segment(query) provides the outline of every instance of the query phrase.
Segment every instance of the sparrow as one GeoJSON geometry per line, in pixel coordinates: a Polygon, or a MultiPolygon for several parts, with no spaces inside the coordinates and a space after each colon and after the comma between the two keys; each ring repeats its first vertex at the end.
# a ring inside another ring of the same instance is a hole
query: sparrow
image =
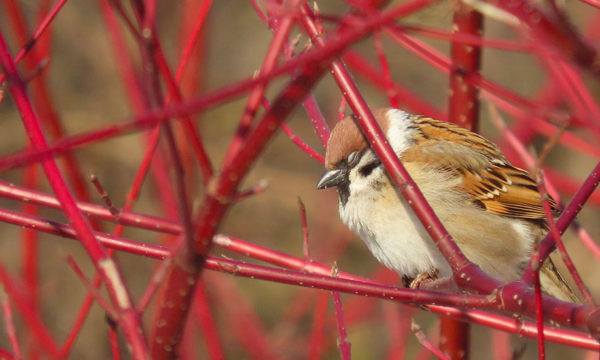
{"type": "MultiPolygon", "coordinates": [[[[512,165],[495,144],[475,133],[453,124],[391,108],[383,108],[372,111],[390,145],[464,255],[492,277],[504,282],[517,280],[526,268],[533,250],[533,244],[549,231],[537,183],[527,172],[512,165]]],[[[318,189],[337,187],[340,216],[343,222],[361,238],[375,257],[386,266],[412,282],[410,287],[418,287],[421,280],[449,278],[452,274],[451,268],[408,203],[390,179],[383,164],[371,148],[352,115],[336,124],[327,143],[325,161],[326,170],[317,185],[318,189]]],[[[543,292],[565,301],[578,302],[577,298],[549,258],[540,269],[540,282],[543,292]]],[[[557,211],[555,203],[550,200],[553,210],[557,211]]]]}

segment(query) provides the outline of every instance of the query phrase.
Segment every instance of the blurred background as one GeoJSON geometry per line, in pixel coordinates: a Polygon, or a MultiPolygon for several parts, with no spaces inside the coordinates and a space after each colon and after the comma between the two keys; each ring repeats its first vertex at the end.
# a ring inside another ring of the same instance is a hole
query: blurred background
{"type": "MultiPolygon", "coordinates": [[[[360,239],[347,230],[339,220],[335,190],[317,191],[315,187],[324,167],[301,151],[281,131],[270,143],[240,187],[247,190],[263,180],[269,181],[267,190],[233,205],[219,232],[302,258],[302,231],[298,198],[306,205],[311,259],[329,266],[336,263],[340,270],[392,284],[401,284],[396,275],[380,267],[360,239]]],[[[290,359],[318,358],[339,359],[331,299],[328,292],[248,279],[210,271],[203,272],[205,290],[227,359],[262,358],[267,354],[290,359]],[[263,335],[269,350],[251,352],[240,339],[247,330],[263,335]],[[321,320],[323,346],[315,348],[314,336],[321,320]],[[315,316],[325,310],[325,318],[315,316]]],[[[51,50],[36,74],[21,65],[21,75],[43,80],[66,137],[124,121],[136,115],[135,102],[121,76],[122,67],[110,35],[100,1],[69,1],[51,25],[51,36],[39,44],[51,50]]],[[[260,68],[273,35],[249,1],[215,0],[208,13],[204,30],[181,88],[186,100],[250,77],[260,68]]],[[[342,295],[353,357],[357,359],[392,358],[392,349],[404,343],[407,359],[428,357],[408,328],[411,316],[434,341],[437,335],[438,317],[423,311],[388,302],[342,295]]],[[[60,344],[69,334],[87,290],[64,260],[71,254],[90,279],[94,274],[92,264],[80,245],[71,240],[39,233],[39,303],[45,324],[60,344]]],[[[96,174],[117,208],[122,207],[147,146],[147,133],[136,133],[80,147],[73,153],[82,175],[96,174]]],[[[440,111],[446,112],[449,77],[383,34],[381,38],[394,80],[440,111]]],[[[482,75],[527,98],[535,98],[549,85],[549,75],[539,59],[525,52],[483,49],[482,75]]],[[[219,170],[244,108],[245,96],[194,115],[214,167],[219,170]]],[[[157,30],[171,70],[177,67],[184,42],[181,34],[188,34],[201,0],[158,1],[157,30]]],[[[584,154],[560,144],[551,150],[545,164],[574,182],[561,187],[565,204],[572,197],[575,184],[584,180],[598,160],[598,155],[584,154]]],[[[69,356],[75,359],[104,359],[110,357],[104,311],[94,304],[69,356]]],[[[495,350],[496,357],[525,345],[524,359],[536,358],[536,341],[500,334],[473,324],[472,359],[490,358],[490,348],[506,347],[506,352],[495,350]]],[[[0,154],[7,155],[28,148],[27,137],[7,87],[0,107],[0,154]]],[[[24,42],[16,36],[10,5],[21,9],[29,35],[39,21],[40,0],[4,0],[0,5],[0,28],[14,55],[24,42]]],[[[115,254],[134,299],[140,298],[157,265],[157,261],[122,253],[115,254]]],[[[0,223],[0,260],[17,279],[23,272],[22,248],[23,228],[0,223]]],[[[440,1],[402,20],[401,24],[451,30],[454,1],[440,1]]],[[[567,232],[565,242],[584,280],[597,298],[600,285],[594,279],[598,263],[573,232],[567,232]]],[[[132,210],[163,217],[169,214],[167,194],[150,174],[132,210]]],[[[342,95],[331,76],[326,75],[312,92],[331,127],[336,122],[342,95]]],[[[577,1],[558,2],[581,33],[586,33],[598,19],[599,10],[577,1]]],[[[318,153],[325,153],[302,107],[297,109],[286,123],[318,153]]],[[[371,107],[388,106],[387,94],[362,75],[354,74],[359,87],[371,107]]],[[[598,212],[599,196],[597,192],[578,218],[594,239],[599,236],[598,212]]],[[[525,42],[530,40],[498,21],[485,18],[485,36],[525,42]]],[[[191,202],[196,205],[204,190],[192,154],[184,160],[194,168],[185,174],[191,202]]],[[[122,236],[147,243],[162,244],[173,240],[153,232],[127,228],[122,236]]],[[[506,146],[489,120],[488,98],[482,97],[480,132],[506,146]]],[[[185,344],[196,348],[197,359],[208,357],[202,328],[195,324],[185,344]]],[[[321,13],[342,16],[351,9],[345,1],[330,0],[318,2],[321,13]]],[[[140,66],[140,51],[123,22],[117,20],[126,40],[125,49],[135,66],[140,66]]],[[[378,68],[373,36],[351,47],[378,68]]],[[[584,357],[586,352],[548,343],[548,358],[584,357]]],[[[0,180],[24,185],[24,167],[1,171],[0,180]]],[[[448,56],[449,42],[414,33],[410,34],[448,56]]],[[[269,85],[266,96],[272,101],[290,77],[284,76],[269,85]]],[[[250,258],[214,247],[211,255],[253,262],[250,258]]],[[[40,208],[38,216],[65,223],[62,212],[40,208]]],[[[589,74],[581,73],[586,85],[597,101],[600,87],[589,74]]],[[[16,315],[17,333],[23,347],[30,341],[20,316],[16,315]]],[[[298,36],[297,52],[303,51],[308,41],[302,29],[294,27],[291,38],[298,36]]],[[[0,198],[0,207],[21,212],[23,203],[0,198]]],[[[589,132],[569,127],[569,131],[591,144],[597,144],[589,132]]],[[[548,139],[537,135],[530,140],[531,148],[539,153],[548,139]]],[[[516,125],[510,113],[500,112],[506,122],[520,127],[537,126],[523,121],[516,125]]],[[[92,203],[104,203],[88,181],[86,185],[92,203]]],[[[52,192],[42,174],[36,187],[43,191],[52,192]]],[[[555,108],[569,112],[568,104],[559,100],[555,108]]],[[[148,310],[143,319],[149,324],[153,318],[154,310],[148,310]]],[[[0,335],[0,346],[10,348],[6,335],[0,335]]],[[[104,233],[112,231],[115,224],[102,223],[104,233]]],[[[326,30],[335,26],[325,23],[326,30]]]]}

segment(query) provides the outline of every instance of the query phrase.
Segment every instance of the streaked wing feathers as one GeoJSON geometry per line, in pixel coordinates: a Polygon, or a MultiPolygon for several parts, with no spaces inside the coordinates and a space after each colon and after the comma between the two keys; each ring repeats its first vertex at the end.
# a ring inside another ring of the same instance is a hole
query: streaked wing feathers
{"type": "MultiPolygon", "coordinates": [[[[425,163],[442,168],[447,171],[463,177],[462,189],[472,197],[473,201],[482,206],[488,211],[495,214],[516,218],[531,220],[544,220],[545,216],[540,195],[537,188],[537,183],[531,178],[527,172],[511,165],[496,146],[484,138],[458,126],[428,118],[421,117],[415,120],[418,129],[417,138],[417,144],[403,154],[404,161],[425,163]]],[[[556,207],[554,202],[549,200],[554,211],[556,207]]]]}

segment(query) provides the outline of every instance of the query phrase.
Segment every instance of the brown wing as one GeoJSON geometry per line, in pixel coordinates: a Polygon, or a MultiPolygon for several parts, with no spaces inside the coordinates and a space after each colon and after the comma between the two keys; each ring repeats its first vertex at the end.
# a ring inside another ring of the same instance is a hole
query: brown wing
{"type": "MultiPolygon", "coordinates": [[[[526,171],[512,166],[505,158],[497,146],[478,135],[458,126],[428,118],[419,118],[415,120],[418,129],[417,144],[403,154],[403,160],[408,161],[421,162],[440,167],[463,177],[462,189],[472,197],[473,201],[482,206],[485,210],[495,214],[539,222],[545,226],[545,215],[537,184],[526,171]]],[[[556,211],[555,203],[551,200],[551,207],[556,211]]]]}
{"type": "MultiPolygon", "coordinates": [[[[538,191],[537,184],[534,180],[530,178],[528,173],[507,163],[499,163],[476,171],[470,171],[465,173],[463,183],[463,188],[476,200],[481,202],[487,211],[501,215],[517,218],[530,219],[546,219],[541,197],[538,191]]],[[[555,204],[551,200],[550,205],[555,209],[555,204]]]]}

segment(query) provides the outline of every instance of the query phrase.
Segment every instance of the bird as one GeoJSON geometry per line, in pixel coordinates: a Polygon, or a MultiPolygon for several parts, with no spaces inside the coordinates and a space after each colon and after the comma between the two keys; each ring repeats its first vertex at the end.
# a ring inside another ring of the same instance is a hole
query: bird
{"type": "MultiPolygon", "coordinates": [[[[496,145],[482,136],[457,125],[393,108],[381,108],[371,111],[392,148],[442,223],[466,257],[489,275],[503,282],[517,281],[528,266],[535,242],[547,233],[548,225],[537,183],[526,171],[511,164],[496,145]]],[[[317,184],[317,189],[337,188],[341,221],[363,240],[376,259],[408,281],[411,287],[418,287],[422,281],[448,278],[452,276],[451,268],[408,203],[391,180],[382,162],[370,147],[353,114],[338,122],[333,129],[326,146],[325,163],[326,170],[317,184]]],[[[547,294],[564,301],[580,302],[549,257],[540,269],[540,282],[542,290],[547,294]]],[[[549,199],[553,212],[558,211],[554,201],[549,199]]]]}

